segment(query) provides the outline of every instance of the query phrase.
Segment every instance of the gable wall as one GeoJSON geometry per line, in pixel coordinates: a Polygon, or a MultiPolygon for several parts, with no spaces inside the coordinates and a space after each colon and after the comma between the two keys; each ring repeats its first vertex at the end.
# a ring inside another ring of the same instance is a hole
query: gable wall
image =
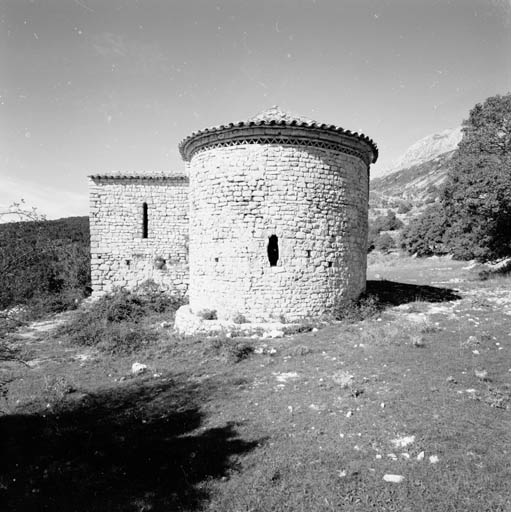
{"type": "Polygon", "coordinates": [[[93,293],[97,295],[110,291],[115,287],[133,289],[149,279],[153,280],[163,289],[177,295],[185,295],[189,279],[188,260],[188,181],[185,177],[161,178],[110,178],[96,176],[89,178],[90,198],[91,270],[93,293]],[[143,238],[143,203],[147,203],[148,217],[148,238],[143,238]],[[165,265],[161,269],[156,268],[155,259],[159,257],[165,259],[165,265]]]}

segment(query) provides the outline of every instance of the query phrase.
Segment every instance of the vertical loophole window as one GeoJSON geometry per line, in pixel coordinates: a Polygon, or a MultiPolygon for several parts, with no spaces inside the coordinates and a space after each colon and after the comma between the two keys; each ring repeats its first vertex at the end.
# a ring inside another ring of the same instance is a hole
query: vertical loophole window
{"type": "Polygon", "coordinates": [[[268,259],[270,263],[270,266],[276,266],[279,258],[278,237],[275,235],[270,235],[269,240],[267,248],[268,259]]]}
{"type": "Polygon", "coordinates": [[[142,215],[142,238],[148,238],[148,207],[147,203],[143,202],[142,215]]]}

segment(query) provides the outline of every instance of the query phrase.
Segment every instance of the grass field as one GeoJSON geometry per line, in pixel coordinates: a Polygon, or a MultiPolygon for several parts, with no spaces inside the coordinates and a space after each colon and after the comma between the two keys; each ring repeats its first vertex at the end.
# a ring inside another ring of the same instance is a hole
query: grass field
{"type": "Polygon", "coordinates": [[[338,323],[280,339],[267,340],[218,338],[181,339],[160,323],[171,320],[169,314],[150,317],[158,339],[133,353],[112,355],[93,347],[76,346],[54,334],[51,322],[31,325],[10,337],[23,350],[28,366],[12,362],[4,372],[11,377],[0,418],[0,502],[2,511],[268,511],[511,511],[511,279],[505,278],[476,281],[465,263],[439,258],[420,260],[390,256],[380,258],[370,255],[368,291],[378,296],[385,309],[360,323],[338,323]],[[136,376],[130,373],[133,362],[145,363],[147,371],[136,376]]]}

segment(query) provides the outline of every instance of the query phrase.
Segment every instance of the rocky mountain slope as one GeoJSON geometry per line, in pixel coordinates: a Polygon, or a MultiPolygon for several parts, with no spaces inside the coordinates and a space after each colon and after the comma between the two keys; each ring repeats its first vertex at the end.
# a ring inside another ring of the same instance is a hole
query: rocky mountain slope
{"type": "Polygon", "coordinates": [[[406,168],[385,176],[373,179],[371,182],[371,194],[375,200],[378,197],[390,201],[399,199],[409,201],[412,203],[427,202],[435,199],[438,195],[439,189],[446,179],[450,163],[455,151],[453,150],[437,156],[423,163],[406,168]]]}
{"type": "Polygon", "coordinates": [[[424,138],[413,144],[396,162],[393,168],[375,177],[371,181],[370,203],[373,214],[380,214],[379,210],[387,208],[397,208],[404,204],[412,207],[414,214],[424,206],[433,202],[439,197],[439,192],[446,178],[454,154],[462,135],[460,127],[453,130],[445,130],[439,133],[424,138]]]}
{"type": "Polygon", "coordinates": [[[437,133],[429,135],[419,140],[413,144],[397,159],[392,163],[390,167],[380,172],[374,178],[386,176],[395,172],[422,164],[431,160],[442,154],[449,152],[456,149],[462,137],[461,126],[453,129],[447,129],[437,133]]]}

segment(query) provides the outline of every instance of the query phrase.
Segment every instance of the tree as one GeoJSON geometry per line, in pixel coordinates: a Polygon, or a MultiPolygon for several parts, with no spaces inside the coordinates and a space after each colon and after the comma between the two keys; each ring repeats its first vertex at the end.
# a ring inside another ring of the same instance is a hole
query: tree
{"type": "Polygon", "coordinates": [[[421,215],[411,220],[408,225],[402,229],[400,242],[401,248],[411,254],[415,254],[420,257],[425,256],[430,256],[436,254],[445,254],[447,251],[444,241],[445,233],[448,226],[448,220],[441,204],[436,203],[426,208],[426,209],[421,215]]]}
{"type": "MultiPolygon", "coordinates": [[[[22,357],[20,349],[14,346],[6,340],[3,336],[11,326],[9,321],[14,318],[9,311],[0,311],[0,398],[7,401],[7,386],[14,378],[8,367],[4,368],[2,363],[11,362],[17,362],[22,364],[26,364],[22,357]]],[[[4,210],[0,212],[0,219],[3,221],[40,221],[45,219],[44,215],[39,214],[35,208],[29,209],[26,207],[23,199],[18,202],[13,203],[4,210]]],[[[14,266],[13,257],[8,256],[7,244],[0,244],[0,276],[5,286],[5,279],[10,269],[14,266]]]]}
{"type": "Polygon", "coordinates": [[[375,229],[379,232],[384,231],[392,231],[400,229],[403,225],[402,221],[396,217],[396,213],[393,210],[389,209],[385,216],[380,216],[375,219],[374,224],[375,229]]]}
{"type": "Polygon", "coordinates": [[[404,225],[402,221],[396,217],[396,213],[392,210],[388,209],[386,215],[376,217],[374,220],[369,222],[368,239],[368,253],[375,249],[375,244],[382,231],[393,231],[401,229],[404,225]]]}
{"type": "Polygon", "coordinates": [[[383,253],[388,253],[391,249],[395,247],[395,243],[393,238],[387,233],[380,233],[377,237],[374,244],[374,249],[383,253]]]}
{"type": "Polygon", "coordinates": [[[470,112],[469,117],[463,124],[463,136],[453,160],[441,201],[445,216],[449,221],[444,238],[450,251],[456,258],[487,260],[511,255],[511,93],[504,96],[498,95],[487,99],[484,103],[476,105],[470,112]]]}
{"type": "Polygon", "coordinates": [[[8,206],[4,211],[0,210],[0,222],[11,222],[34,221],[41,221],[46,220],[46,216],[38,212],[36,207],[29,208],[27,207],[24,199],[20,199],[20,202],[14,202],[8,206]]]}
{"type": "Polygon", "coordinates": [[[399,214],[405,214],[409,212],[413,207],[412,203],[408,201],[400,201],[399,206],[397,212],[399,214]]]}
{"type": "Polygon", "coordinates": [[[58,310],[66,307],[83,297],[90,282],[88,222],[86,218],[71,218],[54,221],[47,220],[34,209],[28,209],[22,201],[0,211],[0,220],[8,219],[10,222],[0,224],[0,304],[0,321],[2,316],[2,310],[16,306],[23,306],[25,311],[29,302],[34,313],[37,306],[43,313],[52,309],[58,310]]]}

